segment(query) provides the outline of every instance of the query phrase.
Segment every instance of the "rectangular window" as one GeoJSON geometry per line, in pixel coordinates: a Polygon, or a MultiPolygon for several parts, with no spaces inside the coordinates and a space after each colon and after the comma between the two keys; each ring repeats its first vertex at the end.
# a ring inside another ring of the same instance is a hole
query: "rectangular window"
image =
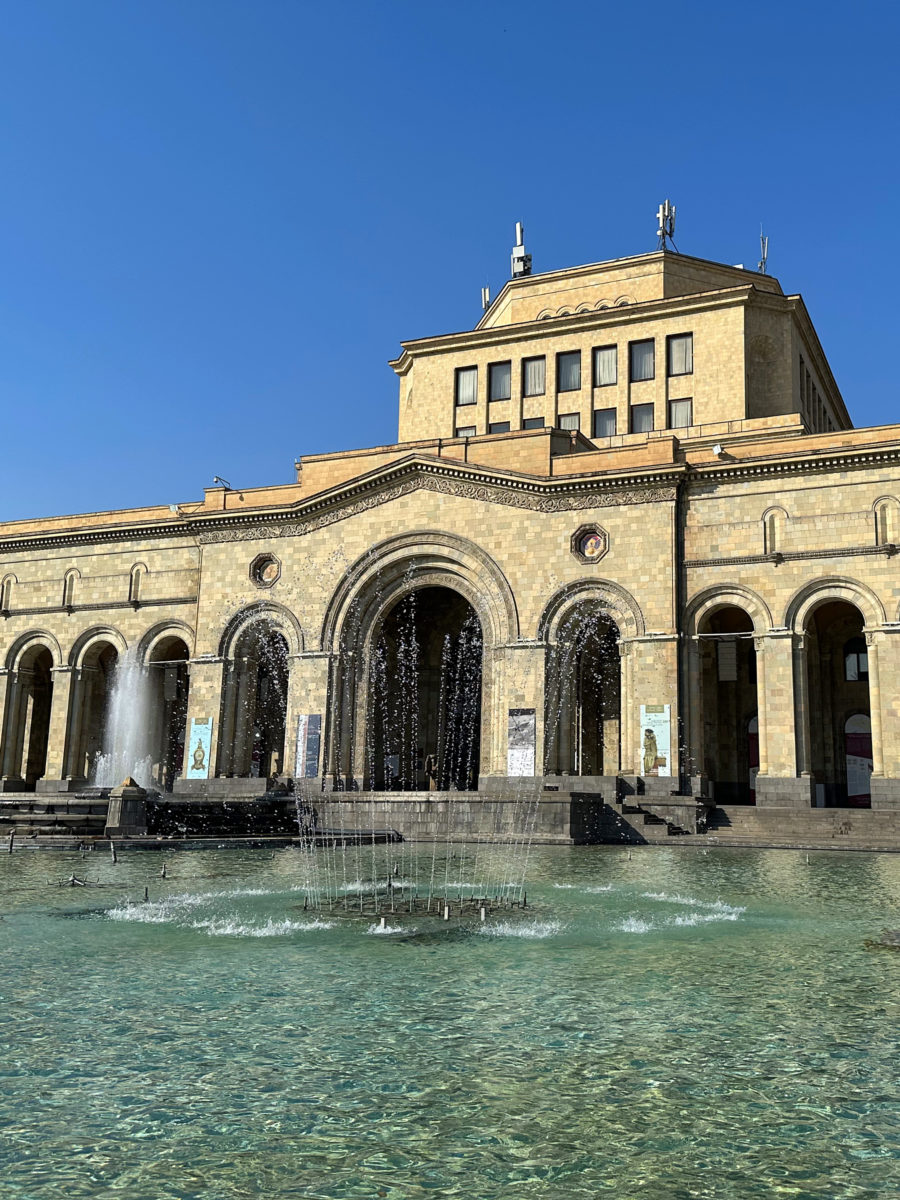
{"type": "Polygon", "coordinates": [[[630,343],[629,349],[630,353],[630,381],[635,382],[655,379],[655,345],[653,339],[630,343]]]}
{"type": "Polygon", "coordinates": [[[511,375],[511,363],[508,361],[489,365],[489,399],[493,401],[506,400],[510,399],[511,375]]]}
{"type": "Polygon", "coordinates": [[[543,416],[536,417],[524,418],[522,425],[523,429],[527,430],[540,429],[544,428],[545,424],[543,416]]]}
{"type": "Polygon", "coordinates": [[[510,432],[510,421],[501,421],[499,422],[493,422],[489,424],[489,433],[494,434],[506,433],[510,432]]]}
{"type": "Polygon", "coordinates": [[[477,367],[469,367],[465,368],[457,368],[455,376],[455,401],[457,406],[475,404],[477,400],[477,367]]]}
{"type": "Polygon", "coordinates": [[[580,429],[580,413],[575,413],[561,414],[558,418],[558,428],[571,431],[580,429]]]}
{"type": "Polygon", "coordinates": [[[652,431],[654,427],[654,408],[653,404],[641,404],[631,406],[631,433],[644,433],[652,431]]]}
{"type": "Polygon", "coordinates": [[[607,346],[594,349],[593,354],[593,387],[611,386],[617,384],[617,346],[607,346]]]}
{"type": "Polygon", "coordinates": [[[674,376],[693,374],[693,338],[691,334],[669,336],[667,340],[668,366],[668,376],[674,376]]]}
{"type": "Polygon", "coordinates": [[[476,437],[476,426],[465,426],[463,427],[457,427],[455,435],[458,438],[476,437]]]}
{"type": "Polygon", "coordinates": [[[614,436],[616,432],[616,408],[600,410],[593,411],[593,438],[602,438],[614,436]]]}
{"type": "Polygon", "coordinates": [[[545,384],[546,364],[544,356],[523,359],[522,369],[523,373],[522,380],[523,386],[522,393],[525,397],[541,395],[545,394],[545,384]]]}
{"type": "Polygon", "coordinates": [[[581,390],[580,351],[562,353],[557,356],[557,388],[558,392],[581,390]]]}
{"type": "Polygon", "coordinates": [[[670,428],[686,428],[692,425],[692,399],[683,399],[670,402],[670,420],[669,424],[670,428]]]}

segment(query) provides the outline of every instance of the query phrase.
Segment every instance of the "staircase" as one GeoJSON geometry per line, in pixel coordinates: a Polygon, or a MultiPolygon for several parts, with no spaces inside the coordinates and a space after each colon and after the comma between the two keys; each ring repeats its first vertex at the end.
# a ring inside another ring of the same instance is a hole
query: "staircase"
{"type": "Polygon", "coordinates": [[[56,838],[61,836],[77,839],[103,837],[107,817],[108,801],[97,797],[79,799],[68,797],[49,800],[39,799],[32,793],[13,793],[0,800],[0,839],[8,839],[11,833],[17,838],[33,840],[49,836],[56,838]]]}

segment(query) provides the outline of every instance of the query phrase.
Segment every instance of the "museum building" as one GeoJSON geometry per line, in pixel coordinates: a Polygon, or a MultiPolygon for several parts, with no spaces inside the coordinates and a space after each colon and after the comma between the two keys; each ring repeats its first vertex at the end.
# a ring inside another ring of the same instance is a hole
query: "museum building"
{"type": "Polygon", "coordinates": [[[213,485],[198,502],[0,524],[0,787],[6,792],[75,792],[93,780],[108,748],[116,665],[142,673],[146,687],[146,783],[177,795],[251,794],[273,773],[303,777],[328,790],[484,792],[510,778],[541,789],[628,779],[636,790],[774,807],[900,806],[900,585],[895,556],[900,539],[900,426],[854,429],[803,301],[767,274],[664,251],[510,279],[473,329],[408,341],[391,364],[400,384],[397,444],[300,458],[295,482],[248,490],[213,485]]]}

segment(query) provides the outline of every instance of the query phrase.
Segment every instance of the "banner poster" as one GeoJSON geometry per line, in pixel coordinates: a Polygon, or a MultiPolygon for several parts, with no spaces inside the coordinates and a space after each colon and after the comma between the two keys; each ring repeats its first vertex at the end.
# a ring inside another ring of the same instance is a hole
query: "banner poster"
{"type": "Polygon", "coordinates": [[[213,718],[200,718],[192,717],[191,724],[186,779],[208,779],[210,772],[210,758],[213,718]]]}
{"type": "Polygon", "coordinates": [[[320,742],[321,736],[321,714],[300,714],[297,719],[297,736],[294,774],[296,778],[314,778],[318,776],[320,742]]]}
{"type": "Polygon", "coordinates": [[[671,730],[670,705],[640,705],[641,743],[638,750],[641,769],[640,774],[646,776],[671,777],[671,730]]]}
{"type": "Polygon", "coordinates": [[[507,773],[508,777],[533,777],[535,773],[536,718],[535,709],[510,709],[508,715],[508,754],[507,773]]]}

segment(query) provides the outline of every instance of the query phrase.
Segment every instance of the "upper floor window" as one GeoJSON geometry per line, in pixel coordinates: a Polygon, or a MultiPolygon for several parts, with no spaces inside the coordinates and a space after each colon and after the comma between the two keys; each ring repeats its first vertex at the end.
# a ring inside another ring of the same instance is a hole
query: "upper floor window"
{"type": "Polygon", "coordinates": [[[864,637],[856,637],[849,640],[844,647],[845,679],[849,681],[864,681],[869,679],[867,648],[864,637]]]}
{"type": "Polygon", "coordinates": [[[476,436],[476,426],[464,426],[456,428],[455,435],[458,438],[467,438],[476,436]]]}
{"type": "Polygon", "coordinates": [[[580,429],[580,414],[576,412],[575,413],[561,414],[558,418],[558,427],[563,430],[576,431],[580,429]]]}
{"type": "Polygon", "coordinates": [[[510,421],[498,421],[489,424],[489,433],[494,434],[510,433],[510,421]]]}
{"type": "Polygon", "coordinates": [[[541,429],[545,427],[545,422],[542,416],[525,418],[522,423],[522,428],[528,430],[541,429]]]}
{"type": "Polygon", "coordinates": [[[629,347],[630,355],[630,381],[635,382],[655,379],[655,342],[651,339],[631,342],[629,347]]]}
{"type": "Polygon", "coordinates": [[[581,384],[581,374],[580,351],[560,353],[557,357],[557,388],[558,392],[580,390],[581,384]]]}
{"type": "Polygon", "coordinates": [[[686,428],[692,425],[693,421],[692,414],[692,399],[683,399],[670,402],[670,428],[686,428]]]}
{"type": "Polygon", "coordinates": [[[668,337],[667,344],[668,364],[667,368],[669,376],[693,374],[693,335],[689,334],[675,335],[668,337]]]}
{"type": "Polygon", "coordinates": [[[477,400],[477,367],[457,368],[455,378],[455,401],[457,406],[475,404],[477,400]]]}
{"type": "Polygon", "coordinates": [[[654,404],[640,404],[631,406],[631,433],[645,433],[654,430],[654,404]]]}
{"type": "Polygon", "coordinates": [[[544,356],[523,359],[522,367],[522,393],[524,397],[543,395],[545,391],[546,360],[544,356]]]}
{"type": "Polygon", "coordinates": [[[611,386],[617,384],[617,346],[606,346],[594,349],[593,354],[593,387],[611,386]]]}
{"type": "Polygon", "coordinates": [[[511,362],[492,363],[489,367],[489,397],[490,401],[509,400],[511,392],[511,362]]]}
{"type": "Polygon", "coordinates": [[[608,409],[594,411],[593,416],[593,438],[601,438],[614,436],[616,432],[616,408],[610,408],[608,409]]]}

